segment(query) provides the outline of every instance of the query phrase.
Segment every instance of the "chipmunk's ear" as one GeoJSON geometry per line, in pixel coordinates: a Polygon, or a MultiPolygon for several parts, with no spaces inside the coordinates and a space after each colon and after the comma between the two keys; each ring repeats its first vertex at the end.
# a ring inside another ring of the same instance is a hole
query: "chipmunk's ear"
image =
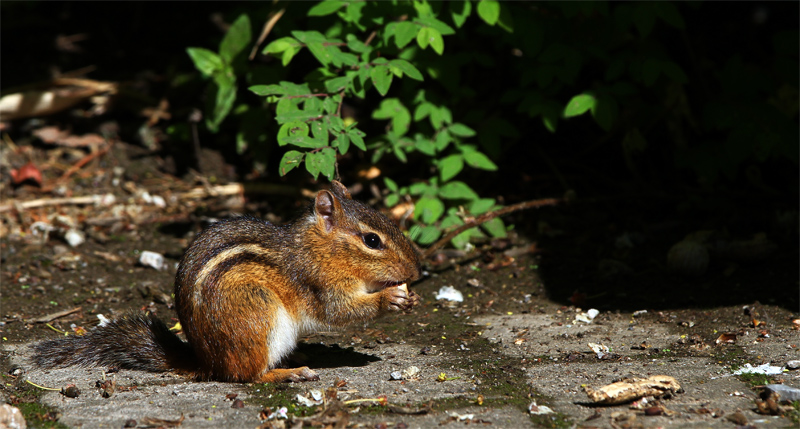
{"type": "Polygon", "coordinates": [[[318,192],[315,199],[315,211],[318,223],[324,226],[326,232],[329,232],[337,223],[343,213],[341,205],[338,199],[342,197],[337,193],[333,193],[330,191],[323,190],[318,192]]]}
{"type": "Polygon", "coordinates": [[[342,198],[351,199],[352,198],[348,190],[340,181],[334,180],[331,185],[331,190],[338,196],[342,198]]]}

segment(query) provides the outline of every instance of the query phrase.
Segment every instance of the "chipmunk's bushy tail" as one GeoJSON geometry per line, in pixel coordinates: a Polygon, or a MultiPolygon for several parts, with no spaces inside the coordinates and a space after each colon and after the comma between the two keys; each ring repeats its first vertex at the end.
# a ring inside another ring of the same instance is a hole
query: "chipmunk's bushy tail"
{"type": "Polygon", "coordinates": [[[175,371],[195,373],[199,367],[194,352],[189,344],[183,341],[166,326],[162,321],[151,315],[131,314],[114,320],[104,326],[98,327],[81,336],[73,335],[59,339],[44,341],[33,346],[34,354],[33,361],[38,367],[47,368],[74,366],[106,366],[155,372],[175,371]]]}

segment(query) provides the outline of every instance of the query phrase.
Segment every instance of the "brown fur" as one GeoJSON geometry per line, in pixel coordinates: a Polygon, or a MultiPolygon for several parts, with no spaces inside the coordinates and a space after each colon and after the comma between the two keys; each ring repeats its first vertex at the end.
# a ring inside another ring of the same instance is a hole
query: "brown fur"
{"type": "Polygon", "coordinates": [[[416,302],[416,295],[396,286],[419,278],[420,262],[416,251],[395,225],[377,211],[352,199],[344,186],[334,180],[330,191],[320,191],[314,201],[302,215],[288,225],[278,226],[254,218],[244,217],[218,222],[199,234],[181,259],[175,282],[176,309],[188,343],[180,342],[158,319],[129,316],[116,324],[130,329],[101,328],[84,337],[74,337],[41,343],[35,347],[35,362],[44,367],[99,364],[154,371],[181,370],[202,379],[261,382],[296,381],[317,378],[309,368],[283,369],[274,367],[294,346],[298,335],[320,327],[342,326],[350,323],[369,320],[387,311],[409,308],[416,302]],[[92,348],[105,342],[116,344],[115,355],[102,359],[91,358],[92,348]],[[376,234],[382,242],[379,249],[371,249],[364,242],[365,234],[376,234]],[[131,360],[120,348],[144,351],[131,360]],[[58,359],[66,352],[78,355],[74,358],[58,359]]]}

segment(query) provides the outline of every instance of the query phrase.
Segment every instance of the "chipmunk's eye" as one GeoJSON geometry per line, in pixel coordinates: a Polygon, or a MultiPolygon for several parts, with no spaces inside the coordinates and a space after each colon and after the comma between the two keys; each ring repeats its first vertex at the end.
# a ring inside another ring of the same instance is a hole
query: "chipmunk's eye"
{"type": "Polygon", "coordinates": [[[362,240],[366,246],[372,249],[377,249],[381,248],[382,243],[380,238],[377,234],[373,233],[368,233],[363,235],[362,240]]]}

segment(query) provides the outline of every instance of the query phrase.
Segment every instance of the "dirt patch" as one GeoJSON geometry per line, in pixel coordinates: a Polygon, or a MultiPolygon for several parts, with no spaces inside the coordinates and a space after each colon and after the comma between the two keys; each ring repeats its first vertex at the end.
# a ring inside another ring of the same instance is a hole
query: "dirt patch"
{"type": "MultiPolygon", "coordinates": [[[[755,305],[693,310],[630,312],[601,312],[590,324],[574,320],[582,311],[547,300],[536,270],[537,258],[523,257],[506,267],[488,271],[486,261],[475,261],[430,275],[413,287],[425,300],[411,314],[393,315],[363,326],[307,337],[292,359],[294,363],[312,366],[321,375],[321,381],[296,384],[264,385],[194,382],[169,374],[152,374],[125,370],[106,375],[105,368],[41,370],[32,367],[27,359],[27,342],[58,335],[41,323],[28,323],[33,316],[75,305],[82,310],[51,322],[52,327],[69,331],[71,325],[92,327],[95,312],[110,315],[129,308],[149,308],[167,320],[173,316],[168,303],[157,303],[142,284],[169,291],[175,259],[168,257],[170,269],[159,271],[135,265],[136,250],[155,249],[175,256],[185,240],[166,235],[153,242],[135,240],[103,244],[103,251],[121,256],[121,262],[111,264],[94,254],[99,251],[92,242],[74,252],[85,262],[77,269],[64,269],[49,261],[57,257],[52,245],[8,247],[3,272],[4,310],[4,400],[12,402],[27,397],[55,413],[57,423],[73,427],[121,426],[133,419],[141,424],[148,417],[172,420],[184,417],[184,427],[257,427],[261,410],[285,407],[298,416],[312,415],[315,409],[299,405],[296,396],[338,385],[339,400],[386,397],[389,404],[410,410],[429,409],[422,415],[393,414],[389,408],[365,403],[349,407],[351,424],[430,427],[468,420],[500,427],[571,426],[612,427],[616,425],[724,427],[732,424],[723,417],[739,411],[757,427],[785,427],[794,424],[791,416],[780,418],[754,413],[755,387],[730,374],[732,365],[771,363],[779,366],[800,356],[797,331],[791,328],[792,313],[779,307],[755,305]],[[590,405],[581,385],[598,387],[626,377],[645,377],[655,374],[674,376],[686,392],[659,402],[672,414],[650,417],[627,406],[597,407],[590,405]],[[453,285],[465,295],[464,303],[451,304],[433,299],[437,291],[444,285],[453,285]],[[29,396],[38,389],[24,381],[58,389],[74,383],[82,393],[71,399],[55,391],[29,396]],[[105,378],[117,380],[117,392],[105,399],[95,384],[105,378]],[[553,408],[554,414],[532,417],[526,408],[532,402],[553,408]],[[589,342],[608,346],[610,355],[600,360],[589,348],[589,342]],[[408,380],[392,380],[392,373],[417,367],[420,371],[408,380]],[[734,344],[714,344],[723,332],[735,334],[734,344]],[[752,313],[769,324],[752,328],[752,313]],[[242,408],[232,408],[234,394],[244,402],[242,408]],[[41,272],[36,286],[22,288],[41,272]]],[[[799,387],[800,373],[788,372],[770,379],[799,387]]],[[[54,423],[29,417],[43,425],[54,423]]]]}

